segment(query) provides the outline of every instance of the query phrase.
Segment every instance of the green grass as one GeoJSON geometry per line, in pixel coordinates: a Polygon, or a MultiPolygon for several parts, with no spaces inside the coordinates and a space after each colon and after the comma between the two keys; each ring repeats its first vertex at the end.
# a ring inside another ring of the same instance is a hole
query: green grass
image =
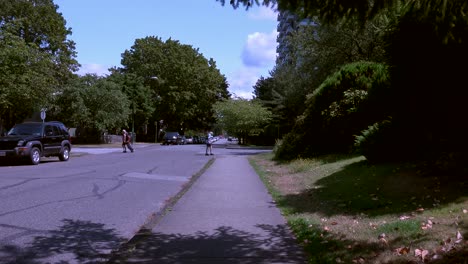
{"type": "Polygon", "coordinates": [[[407,221],[402,221],[387,223],[382,225],[377,228],[376,232],[375,232],[377,236],[383,234],[387,237],[394,239],[399,239],[403,238],[406,240],[410,240],[418,238],[422,236],[424,232],[422,230],[420,221],[416,220],[405,220],[407,221]]]}
{"type": "MultiPolygon", "coordinates": [[[[293,231],[309,256],[309,263],[358,263],[363,260],[367,263],[401,263],[422,261],[414,256],[414,248],[428,249],[433,254],[442,241],[453,240],[456,233],[461,232],[468,238],[468,219],[466,211],[468,207],[467,177],[453,177],[437,173],[421,173],[420,169],[410,165],[398,164],[371,165],[362,157],[337,155],[311,159],[300,159],[286,163],[279,163],[272,161],[273,155],[270,153],[252,156],[251,163],[269,190],[293,231]],[[412,254],[399,255],[395,253],[396,248],[411,247],[412,254]],[[422,227],[429,219],[435,224],[429,228],[422,227]],[[384,233],[385,239],[379,239],[384,233]]],[[[454,251],[447,255],[446,260],[463,258],[467,252],[466,243],[453,245],[454,251]]]]}

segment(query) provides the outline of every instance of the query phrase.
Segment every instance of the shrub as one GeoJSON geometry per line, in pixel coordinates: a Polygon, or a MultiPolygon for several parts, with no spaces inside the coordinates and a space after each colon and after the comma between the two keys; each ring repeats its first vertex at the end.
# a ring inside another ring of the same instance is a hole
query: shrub
{"type": "MultiPolygon", "coordinates": [[[[338,71],[325,80],[319,88],[309,95],[306,103],[307,109],[300,118],[292,132],[298,134],[301,143],[298,147],[298,151],[288,150],[288,153],[309,157],[323,154],[343,152],[348,152],[352,150],[355,135],[370,124],[382,120],[389,114],[386,107],[389,89],[388,71],[386,65],[369,62],[356,62],[344,66],[338,71]]],[[[290,148],[295,146],[290,144],[290,148]]]]}
{"type": "Polygon", "coordinates": [[[371,125],[365,130],[362,131],[361,134],[355,137],[355,145],[357,152],[365,156],[368,161],[373,162],[378,162],[383,161],[394,160],[398,158],[398,154],[391,150],[396,146],[392,139],[396,136],[393,133],[392,122],[389,120],[383,120],[385,121],[378,122],[371,125]]]}
{"type": "Polygon", "coordinates": [[[291,160],[296,158],[304,151],[304,147],[303,136],[293,133],[289,133],[285,135],[281,141],[277,141],[277,143],[274,149],[274,159],[279,160],[291,160]]]}

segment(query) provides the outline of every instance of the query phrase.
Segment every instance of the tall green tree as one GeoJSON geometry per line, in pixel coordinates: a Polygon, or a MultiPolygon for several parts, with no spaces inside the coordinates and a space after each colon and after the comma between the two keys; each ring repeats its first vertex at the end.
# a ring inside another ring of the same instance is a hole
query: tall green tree
{"type": "Polygon", "coordinates": [[[113,131],[127,126],[129,118],[131,115],[130,102],[126,95],[116,83],[92,74],[78,77],[71,82],[60,94],[56,95],[55,106],[52,110],[53,116],[67,124],[70,127],[78,127],[83,131],[87,131],[89,135],[95,136],[94,141],[99,140],[99,135],[106,130],[113,131]]]}
{"type": "Polygon", "coordinates": [[[131,115],[129,119],[132,124],[128,124],[128,128],[132,128],[133,131],[140,132],[147,132],[147,128],[150,119],[153,115],[156,107],[153,105],[154,93],[148,85],[145,85],[143,77],[132,74],[134,73],[124,74],[116,69],[111,69],[111,75],[107,77],[107,81],[113,82],[119,86],[128,99],[130,104],[130,109],[131,115]]]}
{"type": "Polygon", "coordinates": [[[55,89],[50,85],[56,83],[52,74],[54,66],[53,62],[48,54],[41,52],[32,44],[25,43],[23,39],[4,31],[0,31],[0,116],[4,121],[4,127],[10,127],[16,123],[23,121],[26,117],[30,117],[32,113],[48,105],[55,89]]]}
{"type": "Polygon", "coordinates": [[[79,66],[76,60],[75,43],[67,38],[71,33],[71,29],[66,28],[66,22],[61,13],[57,12],[58,7],[50,0],[1,0],[0,5],[0,62],[2,69],[0,76],[0,97],[2,101],[0,105],[0,112],[6,126],[10,126],[44,107],[48,107],[53,94],[59,92],[79,66]],[[20,106],[15,102],[21,102],[20,106]]]}
{"type": "Polygon", "coordinates": [[[210,127],[214,121],[212,106],[215,102],[229,97],[226,79],[217,68],[214,59],[208,60],[196,49],[189,45],[182,44],[178,41],[170,39],[164,41],[156,37],[148,37],[141,39],[137,39],[132,47],[123,53],[121,63],[124,67],[119,70],[124,74],[131,73],[144,78],[146,85],[150,86],[154,94],[153,101],[155,108],[154,121],[163,120],[169,130],[190,129],[201,129],[210,127]]]}
{"type": "Polygon", "coordinates": [[[260,134],[268,123],[270,122],[272,115],[270,111],[264,107],[257,101],[239,98],[235,98],[215,103],[215,107],[214,105],[217,120],[219,124],[228,134],[233,135],[239,138],[241,143],[246,143],[247,136],[252,136],[260,134]]]}

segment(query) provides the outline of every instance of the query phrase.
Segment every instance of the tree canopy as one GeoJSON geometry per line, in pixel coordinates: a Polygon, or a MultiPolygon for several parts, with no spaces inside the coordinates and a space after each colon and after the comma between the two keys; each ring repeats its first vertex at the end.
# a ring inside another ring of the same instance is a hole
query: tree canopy
{"type": "Polygon", "coordinates": [[[123,74],[131,73],[144,79],[144,83],[150,87],[153,94],[152,103],[156,110],[153,120],[162,120],[171,129],[178,130],[182,128],[199,129],[210,127],[214,121],[213,116],[212,103],[229,97],[226,79],[217,68],[214,59],[207,59],[196,49],[189,45],[182,44],[176,40],[169,39],[164,41],[156,37],[147,37],[142,39],[137,39],[132,47],[122,54],[122,68],[118,69],[123,74]]]}
{"type": "Polygon", "coordinates": [[[119,129],[126,126],[130,112],[130,102],[120,86],[104,77],[99,77],[93,74],[89,74],[75,79],[57,96],[53,112],[55,117],[71,126],[78,127],[82,129],[98,135],[102,132],[113,129],[119,129]]]}
{"type": "Polygon", "coordinates": [[[233,135],[241,139],[241,142],[245,142],[246,136],[258,135],[271,120],[272,115],[270,111],[264,107],[257,101],[238,98],[217,102],[214,107],[218,123],[228,134],[233,135]]]}
{"type": "Polygon", "coordinates": [[[61,14],[57,12],[57,6],[50,0],[14,0],[8,1],[2,0],[0,6],[0,115],[5,127],[9,127],[43,108],[49,107],[54,94],[58,93],[66,82],[72,76],[72,72],[77,70],[78,64],[75,58],[74,42],[67,39],[71,32],[65,25],[66,23],[61,14]]]}

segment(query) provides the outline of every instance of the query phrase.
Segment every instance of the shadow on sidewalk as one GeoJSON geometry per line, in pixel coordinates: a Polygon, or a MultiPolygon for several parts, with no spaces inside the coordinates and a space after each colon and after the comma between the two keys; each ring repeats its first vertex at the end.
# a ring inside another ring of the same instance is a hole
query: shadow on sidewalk
{"type": "Polygon", "coordinates": [[[58,263],[62,264],[75,263],[91,263],[95,264],[112,263],[248,263],[305,263],[302,257],[302,251],[291,237],[288,230],[285,226],[258,225],[257,229],[264,234],[261,238],[256,234],[238,230],[231,227],[222,226],[211,232],[197,232],[191,235],[151,233],[151,231],[141,232],[127,243],[125,239],[118,235],[115,229],[106,228],[104,224],[86,221],[63,219],[63,225],[55,230],[41,230],[25,229],[19,226],[2,226],[6,229],[18,230],[19,234],[9,239],[19,238],[23,234],[36,234],[32,242],[25,247],[10,245],[3,243],[0,249],[0,264],[25,264],[58,263]],[[111,251],[116,251],[121,247],[119,251],[111,255],[111,251]]]}
{"type": "Polygon", "coordinates": [[[285,226],[259,225],[257,227],[265,233],[267,238],[248,232],[237,230],[231,227],[223,226],[219,227],[211,232],[197,232],[192,235],[152,233],[149,231],[136,237],[128,244],[112,259],[107,263],[228,263],[250,263],[254,264],[263,263],[305,263],[302,251],[295,240],[291,238],[291,235],[285,226]]]}

